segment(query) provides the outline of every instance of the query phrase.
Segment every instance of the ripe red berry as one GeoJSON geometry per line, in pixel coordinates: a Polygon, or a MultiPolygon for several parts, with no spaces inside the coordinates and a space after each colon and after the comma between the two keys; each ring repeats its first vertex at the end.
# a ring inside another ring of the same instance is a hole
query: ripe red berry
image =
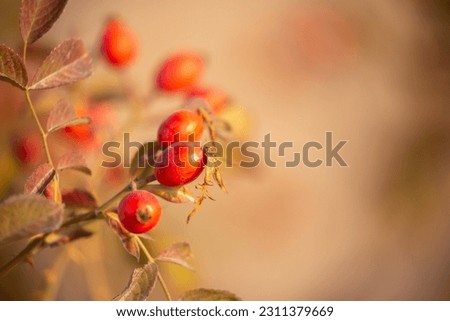
{"type": "Polygon", "coordinates": [[[203,71],[204,65],[203,59],[199,54],[186,52],[172,55],[162,63],[162,65],[157,75],[156,83],[157,87],[161,90],[170,92],[181,91],[188,89],[194,85],[199,79],[203,71]]]}
{"type": "Polygon", "coordinates": [[[119,220],[125,229],[132,233],[138,234],[147,232],[156,226],[160,220],[161,212],[161,207],[158,201],[154,195],[147,191],[138,190],[131,192],[124,197],[119,204],[118,208],[119,220]]]}
{"type": "Polygon", "coordinates": [[[197,86],[190,89],[187,93],[187,98],[189,99],[198,97],[204,99],[210,106],[213,112],[217,114],[221,112],[225,106],[228,101],[228,96],[222,91],[216,88],[212,87],[205,87],[197,86]]]}
{"type": "Polygon", "coordinates": [[[107,22],[103,35],[101,46],[101,51],[106,60],[112,65],[118,67],[123,67],[128,65],[136,59],[137,49],[137,40],[135,34],[120,20],[113,18],[107,22]]]}
{"type": "Polygon", "coordinates": [[[160,126],[158,130],[158,141],[162,147],[166,147],[172,143],[177,142],[196,141],[200,141],[204,128],[203,123],[203,119],[199,112],[189,110],[185,109],[181,109],[171,114],[160,126]]]}
{"type": "Polygon", "coordinates": [[[206,160],[202,148],[199,146],[194,146],[194,143],[188,142],[190,143],[175,143],[163,151],[156,160],[154,174],[159,183],[166,186],[180,186],[191,182],[199,176],[203,170],[206,163],[206,160]]]}

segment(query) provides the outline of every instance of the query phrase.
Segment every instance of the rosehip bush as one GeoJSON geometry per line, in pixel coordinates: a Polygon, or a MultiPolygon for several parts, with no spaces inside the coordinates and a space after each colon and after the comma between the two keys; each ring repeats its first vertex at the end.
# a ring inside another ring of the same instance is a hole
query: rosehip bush
{"type": "MultiPolygon", "coordinates": [[[[19,52],[0,44],[0,80],[8,82],[23,93],[23,100],[30,112],[30,134],[15,137],[11,144],[11,151],[22,167],[33,168],[30,172],[22,171],[28,175],[22,193],[8,196],[0,205],[0,246],[21,240],[28,240],[28,244],[8,262],[3,262],[0,268],[0,278],[6,278],[11,270],[21,263],[33,261],[33,257],[46,248],[65,246],[80,239],[89,239],[96,231],[90,228],[94,222],[103,221],[118,238],[127,252],[144,264],[134,270],[128,285],[115,299],[120,300],[144,300],[148,298],[156,282],[160,283],[168,300],[173,299],[158,265],[164,262],[190,267],[187,261],[192,253],[187,242],[175,243],[161,253],[155,253],[148,248],[149,233],[158,228],[158,223],[179,203],[192,203],[193,207],[187,215],[187,222],[200,210],[203,202],[211,197],[207,188],[215,184],[225,190],[219,166],[210,166],[214,156],[206,156],[203,145],[206,140],[216,144],[216,124],[214,116],[223,109],[229,98],[219,90],[199,85],[204,69],[204,60],[198,53],[181,51],[166,58],[159,67],[150,87],[157,87],[158,92],[203,100],[189,100],[185,108],[171,111],[156,129],[147,133],[149,138],[134,156],[128,171],[121,167],[104,168],[92,165],[92,160],[100,154],[99,147],[106,139],[112,139],[137,126],[142,110],[152,110],[149,106],[148,93],[138,93],[130,81],[119,81],[118,88],[89,83],[83,87],[92,72],[94,62],[80,39],[65,40],[39,61],[37,71],[32,76],[27,65],[27,52],[52,26],[64,10],[67,1],[39,1],[23,0],[20,15],[20,29],[23,41],[23,49],[19,52]],[[68,169],[99,179],[86,178],[88,188],[82,188],[78,185],[72,186],[64,173],[68,169]],[[112,117],[111,110],[125,104],[135,107],[121,111],[129,114],[129,122],[120,123],[119,118],[112,117]],[[102,202],[97,200],[98,193],[109,194],[109,200],[102,202]],[[193,194],[186,185],[194,183],[198,194],[193,194]],[[115,184],[124,180],[126,184],[116,191],[115,184]],[[64,97],[73,97],[74,105],[64,97]],[[161,206],[160,202],[168,202],[172,204],[161,206]],[[42,122],[43,115],[47,116],[46,123],[42,122]],[[66,86],[78,82],[78,86],[66,86]]],[[[123,76],[116,67],[125,68],[133,63],[138,54],[138,40],[134,31],[122,20],[113,17],[105,23],[98,45],[102,57],[111,67],[108,72],[119,79],[123,76]]],[[[208,299],[237,300],[236,295],[220,290],[194,289],[182,295],[180,299],[208,299]]]]}

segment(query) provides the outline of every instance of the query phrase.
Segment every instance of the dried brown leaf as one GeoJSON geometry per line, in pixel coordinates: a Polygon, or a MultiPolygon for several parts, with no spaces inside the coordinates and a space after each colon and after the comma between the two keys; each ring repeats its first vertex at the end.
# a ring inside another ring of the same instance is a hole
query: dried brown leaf
{"type": "Polygon", "coordinates": [[[149,262],[145,266],[138,268],[134,269],[134,270],[128,285],[124,291],[121,294],[114,298],[114,300],[119,301],[141,301],[146,300],[154,288],[156,283],[158,271],[158,267],[155,263],[149,262]]]}

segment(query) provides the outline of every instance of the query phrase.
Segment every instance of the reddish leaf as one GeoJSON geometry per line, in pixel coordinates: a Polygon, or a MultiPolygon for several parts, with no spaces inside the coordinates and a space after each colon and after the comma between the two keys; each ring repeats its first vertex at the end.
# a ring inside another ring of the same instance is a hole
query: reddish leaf
{"type": "Polygon", "coordinates": [[[3,80],[9,82],[13,85],[23,89],[26,87],[28,80],[27,72],[22,60],[17,53],[8,47],[0,43],[0,80],[3,80]]]}
{"type": "Polygon", "coordinates": [[[49,163],[44,163],[39,166],[30,176],[27,180],[25,184],[24,191],[25,194],[34,194],[32,193],[42,194],[47,186],[52,180],[56,173],[53,167],[49,163]]]}
{"type": "Polygon", "coordinates": [[[72,169],[77,170],[88,175],[91,175],[91,171],[87,166],[86,162],[83,156],[80,154],[76,152],[73,152],[66,154],[59,159],[58,166],[57,166],[59,170],[72,169]]]}
{"type": "Polygon", "coordinates": [[[62,128],[75,125],[87,124],[90,123],[90,118],[86,117],[78,117],[73,106],[67,100],[61,99],[51,111],[48,118],[47,123],[47,132],[53,132],[62,128]]]}
{"type": "Polygon", "coordinates": [[[87,238],[92,237],[93,233],[82,228],[78,228],[74,230],[65,230],[60,233],[56,234],[52,234],[53,237],[47,237],[46,240],[47,245],[51,247],[55,247],[67,244],[76,240],[82,239],[83,238],[87,238]]]}
{"type": "Polygon", "coordinates": [[[83,190],[79,189],[75,189],[73,190],[62,193],[62,200],[65,205],[69,207],[75,207],[80,208],[93,209],[97,207],[97,203],[95,198],[94,197],[90,192],[83,190]]]}
{"type": "Polygon", "coordinates": [[[166,249],[160,253],[157,259],[159,261],[177,264],[191,270],[194,270],[192,266],[185,261],[193,256],[191,250],[189,243],[185,242],[181,242],[179,243],[175,243],[170,246],[166,249]]]}
{"type": "Polygon", "coordinates": [[[61,226],[63,219],[63,205],[47,199],[40,195],[32,194],[28,195],[11,196],[0,205],[0,243],[4,243],[30,237],[40,233],[44,233],[53,231],[57,229],[61,226]]]}
{"type": "Polygon", "coordinates": [[[77,39],[71,39],[65,41],[52,51],[39,68],[33,79],[29,89],[43,89],[56,87],[68,84],[88,77],[92,72],[92,60],[86,51],[81,40],[77,39]]]}
{"type": "Polygon", "coordinates": [[[114,298],[114,300],[119,301],[142,301],[147,299],[150,293],[151,293],[155,286],[158,273],[158,268],[155,263],[149,262],[143,267],[134,269],[132,276],[127,287],[121,294],[114,298]]]}
{"type": "Polygon", "coordinates": [[[123,246],[127,251],[129,253],[132,255],[139,261],[140,257],[140,249],[138,244],[136,238],[131,235],[117,220],[112,218],[108,216],[107,218],[107,222],[108,224],[114,232],[119,238],[123,246]]]}
{"type": "Polygon", "coordinates": [[[20,29],[24,43],[33,43],[45,34],[59,17],[63,11],[68,0],[23,0],[20,15],[20,29]]]}
{"type": "Polygon", "coordinates": [[[240,301],[241,299],[234,294],[228,291],[223,290],[219,290],[207,289],[200,288],[200,289],[191,290],[182,295],[179,300],[184,301],[240,301]]]}

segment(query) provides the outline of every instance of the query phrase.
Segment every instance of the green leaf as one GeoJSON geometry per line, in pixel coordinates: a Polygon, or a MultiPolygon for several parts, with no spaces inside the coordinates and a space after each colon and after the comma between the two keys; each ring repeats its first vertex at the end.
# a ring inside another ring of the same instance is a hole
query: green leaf
{"type": "Polygon", "coordinates": [[[190,191],[187,186],[175,187],[169,187],[157,184],[151,184],[153,185],[148,185],[142,188],[170,202],[174,203],[178,203],[195,202],[195,198],[190,191]]]}
{"type": "Polygon", "coordinates": [[[57,166],[59,170],[71,169],[79,171],[85,174],[90,175],[92,174],[91,170],[89,169],[83,156],[80,154],[76,152],[71,152],[64,155],[60,158],[58,162],[58,166],[57,166]]]}
{"type": "Polygon", "coordinates": [[[142,301],[147,299],[149,295],[155,287],[158,272],[158,268],[155,263],[149,262],[143,267],[134,269],[134,270],[128,285],[124,291],[121,294],[114,298],[114,300],[119,301],[142,301]]]}
{"type": "Polygon", "coordinates": [[[22,37],[25,43],[33,43],[45,34],[59,17],[63,11],[68,0],[22,0],[22,5],[20,15],[20,29],[22,37]]]}
{"type": "Polygon", "coordinates": [[[139,245],[135,237],[131,234],[115,219],[108,215],[107,218],[107,222],[113,231],[119,238],[123,246],[127,252],[134,256],[139,263],[140,255],[140,250],[139,245]]]}
{"type": "MultiPolygon", "coordinates": [[[[153,169],[152,167],[154,166],[156,154],[161,150],[161,147],[157,141],[151,141],[141,145],[137,153],[134,155],[130,165],[130,175],[134,175],[141,169],[153,169]]],[[[146,175],[149,176],[152,174],[152,171],[146,171],[146,175]]]]}
{"type": "Polygon", "coordinates": [[[88,77],[92,72],[92,60],[86,51],[82,41],[78,39],[71,39],[65,41],[53,50],[52,51],[39,68],[34,77],[29,88],[33,90],[51,88],[66,85],[88,77]]]}
{"type": "Polygon", "coordinates": [[[185,242],[178,242],[180,243],[175,243],[171,245],[160,253],[156,260],[163,262],[173,263],[181,266],[194,271],[193,267],[186,261],[192,257],[192,252],[189,243],[185,242]]]}
{"type": "Polygon", "coordinates": [[[44,233],[53,231],[57,229],[61,226],[63,218],[63,205],[47,199],[41,195],[31,194],[29,195],[21,195],[9,197],[0,206],[0,243],[4,243],[14,241],[33,236],[40,233],[44,233]]]}
{"type": "Polygon", "coordinates": [[[39,166],[30,176],[27,180],[25,184],[24,191],[25,194],[34,194],[32,193],[42,194],[46,188],[51,182],[56,173],[53,167],[49,163],[44,163],[39,166]]]}
{"type": "Polygon", "coordinates": [[[184,301],[240,301],[241,299],[234,294],[228,291],[223,290],[219,290],[205,289],[201,288],[199,289],[191,290],[182,295],[179,300],[184,301]]]}
{"type": "Polygon", "coordinates": [[[18,54],[10,48],[0,43],[0,79],[8,82],[15,86],[23,89],[26,87],[28,80],[27,72],[22,60],[18,54]]]}
{"type": "Polygon", "coordinates": [[[57,103],[55,107],[51,110],[47,122],[47,131],[50,133],[69,126],[89,124],[91,120],[87,117],[79,117],[77,116],[74,108],[71,103],[64,99],[60,99],[57,103]]]}

